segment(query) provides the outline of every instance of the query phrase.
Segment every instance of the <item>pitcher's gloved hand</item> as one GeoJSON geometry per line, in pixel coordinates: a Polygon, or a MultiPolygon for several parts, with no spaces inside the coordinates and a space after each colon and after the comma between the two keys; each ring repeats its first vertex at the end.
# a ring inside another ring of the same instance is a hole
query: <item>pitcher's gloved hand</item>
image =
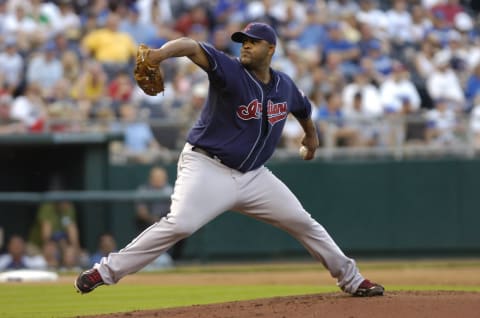
{"type": "Polygon", "coordinates": [[[141,44],[138,49],[136,57],[136,63],[134,71],[134,76],[136,81],[138,85],[147,95],[154,96],[163,91],[164,91],[164,82],[163,75],[158,64],[151,63],[148,59],[148,56],[151,50],[149,47],[144,44],[141,44]]]}

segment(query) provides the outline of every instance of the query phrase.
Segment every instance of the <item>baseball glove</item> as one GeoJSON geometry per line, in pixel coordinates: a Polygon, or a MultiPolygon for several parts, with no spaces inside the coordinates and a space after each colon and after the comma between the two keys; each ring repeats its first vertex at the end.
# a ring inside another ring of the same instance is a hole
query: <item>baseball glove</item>
{"type": "Polygon", "coordinates": [[[136,64],[134,70],[134,76],[136,81],[138,85],[147,95],[154,96],[163,91],[164,91],[164,79],[158,64],[154,64],[147,61],[147,57],[151,50],[147,45],[141,44],[138,49],[136,57],[136,64]]]}

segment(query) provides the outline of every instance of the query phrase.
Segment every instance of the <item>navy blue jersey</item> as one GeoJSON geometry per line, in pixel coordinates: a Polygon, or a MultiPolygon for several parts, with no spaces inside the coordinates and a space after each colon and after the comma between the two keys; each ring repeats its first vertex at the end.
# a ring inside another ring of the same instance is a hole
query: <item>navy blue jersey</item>
{"type": "Polygon", "coordinates": [[[207,73],[210,83],[208,96],[199,118],[188,134],[187,141],[191,144],[202,148],[217,156],[228,167],[244,172],[258,168],[270,158],[279,142],[288,113],[292,113],[297,118],[309,118],[311,111],[311,105],[309,101],[286,74],[271,70],[272,79],[269,84],[265,84],[260,81],[240,63],[239,59],[231,57],[205,43],[199,43],[208,55],[211,68],[207,73]]]}

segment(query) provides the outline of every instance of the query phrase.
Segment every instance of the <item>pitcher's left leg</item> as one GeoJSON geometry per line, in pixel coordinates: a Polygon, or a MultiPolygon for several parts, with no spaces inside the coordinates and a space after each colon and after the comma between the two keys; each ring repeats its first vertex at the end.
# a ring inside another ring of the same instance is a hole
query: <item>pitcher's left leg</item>
{"type": "Polygon", "coordinates": [[[297,198],[283,183],[266,168],[260,168],[254,177],[245,180],[241,193],[241,204],[239,208],[241,212],[260,220],[264,221],[286,231],[302,243],[312,256],[321,262],[329,271],[331,275],[337,279],[339,287],[346,292],[354,294],[364,279],[357,268],[355,261],[344,254],[325,229],[306,212],[297,198]]]}

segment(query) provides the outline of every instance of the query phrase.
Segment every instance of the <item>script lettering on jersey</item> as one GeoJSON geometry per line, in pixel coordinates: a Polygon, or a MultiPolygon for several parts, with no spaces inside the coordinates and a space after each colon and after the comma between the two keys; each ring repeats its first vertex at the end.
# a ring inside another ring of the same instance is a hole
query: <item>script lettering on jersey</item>
{"type": "MultiPolygon", "coordinates": [[[[274,103],[270,100],[268,100],[267,105],[267,118],[269,122],[272,126],[278,122],[285,119],[288,114],[287,108],[288,109],[286,102],[274,103]]],[[[237,116],[243,120],[260,119],[262,115],[262,103],[259,102],[258,99],[252,101],[247,105],[238,106],[237,111],[237,116]]]]}
{"type": "Polygon", "coordinates": [[[270,100],[268,100],[267,105],[267,109],[268,119],[269,123],[273,126],[276,123],[286,118],[288,114],[287,109],[287,103],[285,102],[278,103],[274,103],[270,100]]]}

